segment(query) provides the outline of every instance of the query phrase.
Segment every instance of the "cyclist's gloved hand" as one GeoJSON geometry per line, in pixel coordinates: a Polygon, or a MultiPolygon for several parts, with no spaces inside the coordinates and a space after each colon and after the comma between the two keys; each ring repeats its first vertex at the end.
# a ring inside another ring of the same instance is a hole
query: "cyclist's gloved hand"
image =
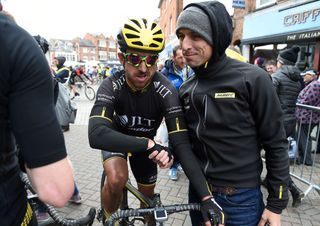
{"type": "Polygon", "coordinates": [[[159,154],[161,150],[163,150],[167,152],[168,153],[169,161],[170,162],[172,158],[172,154],[169,148],[156,143],[155,144],[152,148],[151,148],[147,150],[149,153],[150,154],[154,151],[158,151],[159,154]]]}
{"type": "Polygon", "coordinates": [[[201,202],[201,213],[204,220],[204,222],[209,221],[211,221],[211,223],[213,226],[217,226],[220,224],[225,224],[225,216],[222,209],[213,197],[212,197],[201,202]]]}

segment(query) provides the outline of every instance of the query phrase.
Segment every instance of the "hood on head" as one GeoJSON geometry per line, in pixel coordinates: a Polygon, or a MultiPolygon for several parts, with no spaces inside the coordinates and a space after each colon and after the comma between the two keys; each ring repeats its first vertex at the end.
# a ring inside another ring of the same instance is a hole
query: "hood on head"
{"type": "MultiPolygon", "coordinates": [[[[202,10],[204,14],[208,17],[210,25],[211,31],[211,37],[207,37],[207,34],[200,34],[213,48],[213,54],[209,62],[216,62],[220,57],[225,55],[225,51],[230,44],[232,39],[232,35],[233,31],[231,18],[224,5],[217,1],[205,1],[207,2],[192,3],[188,5],[184,9],[184,11],[190,7],[196,7],[202,10]],[[210,42],[212,39],[212,43],[210,42]]],[[[185,25],[188,27],[178,26],[177,31],[181,28],[187,28],[197,33],[197,28],[192,29],[192,27],[185,25]]]]}
{"type": "Polygon", "coordinates": [[[58,63],[57,67],[60,68],[62,67],[66,60],[66,58],[62,56],[60,57],[55,57],[55,58],[58,62],[58,63]]]}

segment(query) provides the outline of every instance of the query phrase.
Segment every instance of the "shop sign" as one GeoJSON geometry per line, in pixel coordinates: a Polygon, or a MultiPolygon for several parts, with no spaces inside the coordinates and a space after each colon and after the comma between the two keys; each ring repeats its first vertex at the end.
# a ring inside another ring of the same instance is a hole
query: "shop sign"
{"type": "Polygon", "coordinates": [[[287,41],[293,41],[307,39],[315,39],[320,38],[320,31],[309,31],[311,32],[306,32],[295,34],[287,35],[287,41]]]}
{"type": "Polygon", "coordinates": [[[313,1],[307,2],[301,5],[297,4],[297,6],[282,6],[280,5],[268,8],[269,9],[254,12],[246,15],[244,19],[242,43],[264,43],[267,41],[271,41],[271,43],[277,43],[285,41],[293,42],[297,40],[315,40],[319,39],[320,23],[320,13],[319,0],[317,1],[313,1]]]}
{"type": "Polygon", "coordinates": [[[233,0],[233,1],[232,7],[235,8],[240,8],[244,9],[245,7],[245,0],[233,0]]]}
{"type": "Polygon", "coordinates": [[[294,14],[288,15],[284,17],[283,22],[284,26],[291,26],[297,24],[306,23],[309,19],[311,23],[312,22],[316,21],[319,16],[320,19],[320,8],[316,8],[316,9],[307,10],[302,12],[299,12],[294,14]]]}

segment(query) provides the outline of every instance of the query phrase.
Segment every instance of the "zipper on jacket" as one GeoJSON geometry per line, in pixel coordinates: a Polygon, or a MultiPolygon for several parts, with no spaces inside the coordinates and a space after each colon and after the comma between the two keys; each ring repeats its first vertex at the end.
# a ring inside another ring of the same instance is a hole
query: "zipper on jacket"
{"type": "MultiPolygon", "coordinates": [[[[196,128],[196,132],[197,138],[201,141],[200,135],[199,133],[201,122],[201,118],[200,113],[197,109],[194,104],[194,92],[198,84],[198,80],[197,79],[196,83],[192,89],[191,94],[191,102],[197,114],[198,118],[198,124],[196,128]]],[[[203,147],[203,151],[207,160],[205,165],[204,172],[204,173],[206,177],[206,173],[209,166],[209,160],[207,150],[205,145],[204,142],[201,142],[201,143],[203,147]]],[[[205,94],[203,101],[203,102],[205,105],[205,111],[204,120],[206,116],[207,102],[206,96],[205,94]]]]}
{"type": "Polygon", "coordinates": [[[206,117],[207,119],[208,104],[207,95],[204,95],[203,99],[204,113],[203,113],[204,115],[203,120],[204,118],[203,123],[204,129],[206,129],[206,120],[207,122],[206,117]]]}

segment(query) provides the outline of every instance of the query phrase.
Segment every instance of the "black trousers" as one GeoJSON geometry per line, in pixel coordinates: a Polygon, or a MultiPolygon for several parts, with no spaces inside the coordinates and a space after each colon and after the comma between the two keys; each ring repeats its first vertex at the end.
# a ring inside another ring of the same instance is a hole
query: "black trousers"
{"type": "Polygon", "coordinates": [[[310,133],[308,133],[309,129],[309,124],[301,124],[300,134],[299,139],[299,155],[301,163],[303,163],[304,157],[305,155],[305,159],[304,163],[310,165],[312,164],[311,150],[312,142],[311,137],[310,135],[312,130],[315,126],[317,124],[311,124],[310,131],[310,133]]]}

